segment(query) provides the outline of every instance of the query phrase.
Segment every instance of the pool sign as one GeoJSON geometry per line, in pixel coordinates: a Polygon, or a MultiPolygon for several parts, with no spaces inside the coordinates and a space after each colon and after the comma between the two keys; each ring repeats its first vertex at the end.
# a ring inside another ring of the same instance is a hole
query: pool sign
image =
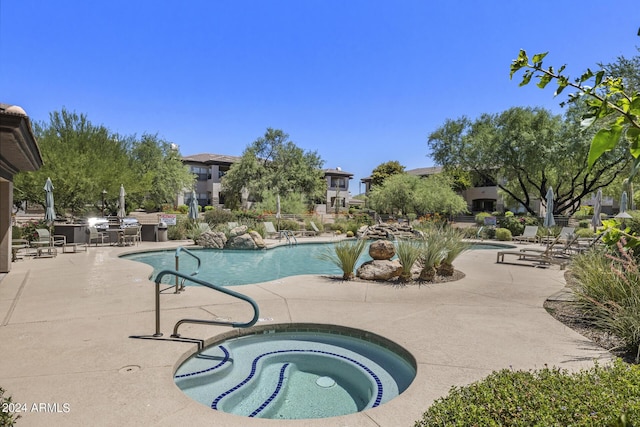
{"type": "Polygon", "coordinates": [[[177,218],[176,214],[159,214],[158,217],[158,221],[166,224],[167,225],[176,225],[177,219],[175,218],[177,218]]]}
{"type": "Polygon", "coordinates": [[[491,226],[496,226],[497,224],[497,220],[495,216],[484,217],[484,225],[491,226]]]}

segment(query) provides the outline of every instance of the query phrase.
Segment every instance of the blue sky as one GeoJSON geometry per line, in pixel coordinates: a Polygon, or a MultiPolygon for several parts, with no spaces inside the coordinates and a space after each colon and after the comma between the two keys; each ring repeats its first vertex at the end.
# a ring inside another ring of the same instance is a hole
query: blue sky
{"type": "Polygon", "coordinates": [[[500,112],[514,106],[542,106],[558,113],[562,112],[550,89],[542,91],[533,86],[518,88],[519,80],[509,81],[509,66],[521,47],[532,53],[550,51],[545,62],[556,67],[567,63],[567,72],[574,77],[600,62],[614,62],[618,56],[634,57],[640,44],[637,0],[614,0],[607,2],[563,0],[530,2],[510,0],[388,1],[366,0],[192,0],[180,2],[164,0],[0,0],[0,102],[21,105],[34,121],[48,121],[49,113],[63,108],[87,115],[90,121],[124,135],[151,133],[179,145],[182,154],[212,153],[238,155],[269,127],[283,129],[300,148],[318,151],[327,168],[339,167],[354,174],[353,193],[357,193],[359,180],[384,161],[397,160],[408,169],[433,165],[426,144],[428,135],[450,118],[500,112]]]}

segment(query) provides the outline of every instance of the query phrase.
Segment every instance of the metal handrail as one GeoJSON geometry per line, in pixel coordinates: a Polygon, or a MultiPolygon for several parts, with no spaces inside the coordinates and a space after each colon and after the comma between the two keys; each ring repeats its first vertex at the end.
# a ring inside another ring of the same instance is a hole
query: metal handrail
{"type": "MultiPolygon", "coordinates": [[[[199,270],[201,265],[201,259],[196,255],[192,252],[181,246],[179,246],[175,252],[175,271],[179,271],[179,258],[181,251],[191,256],[197,260],[197,266],[195,271],[190,276],[195,276],[199,274],[199,270]]],[[[178,293],[186,288],[183,287],[185,282],[184,278],[180,284],[177,275],[175,278],[175,293],[178,293]]]]}
{"type": "Polygon", "coordinates": [[[177,271],[169,270],[164,270],[159,272],[155,279],[156,288],[155,292],[156,326],[156,331],[153,337],[158,337],[162,336],[160,329],[160,286],[162,278],[166,275],[174,275],[181,278],[223,293],[242,300],[249,303],[252,307],[254,311],[254,317],[248,322],[236,322],[220,321],[197,319],[181,319],[174,325],[172,337],[179,337],[178,330],[179,326],[184,323],[202,324],[226,326],[230,326],[236,328],[245,328],[253,326],[257,322],[259,315],[259,309],[257,304],[252,298],[221,286],[216,285],[181,273],[177,271]]]}
{"type": "Polygon", "coordinates": [[[281,230],[281,233],[283,233],[287,241],[287,244],[290,245],[297,245],[297,240],[295,236],[292,231],[288,230],[281,230]],[[293,238],[293,242],[292,243],[291,238],[293,238]]]}

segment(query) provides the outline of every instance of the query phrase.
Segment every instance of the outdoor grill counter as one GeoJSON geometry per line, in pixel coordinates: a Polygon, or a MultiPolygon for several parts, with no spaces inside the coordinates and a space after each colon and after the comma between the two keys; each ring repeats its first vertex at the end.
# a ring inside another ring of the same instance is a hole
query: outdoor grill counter
{"type": "Polygon", "coordinates": [[[144,241],[154,242],[158,241],[158,224],[141,224],[141,240],[144,241]]]}

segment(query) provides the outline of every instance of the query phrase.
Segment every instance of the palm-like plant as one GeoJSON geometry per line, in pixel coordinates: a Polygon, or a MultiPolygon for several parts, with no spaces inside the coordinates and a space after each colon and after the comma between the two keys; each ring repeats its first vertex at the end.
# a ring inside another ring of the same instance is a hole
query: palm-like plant
{"type": "Polygon", "coordinates": [[[355,267],[363,251],[367,244],[366,240],[360,239],[354,242],[348,241],[343,241],[335,245],[333,249],[329,249],[319,255],[318,258],[331,262],[343,271],[343,280],[353,280],[355,267]]]}
{"type": "Polygon", "coordinates": [[[437,233],[433,233],[421,241],[421,254],[419,258],[419,261],[422,267],[420,274],[419,279],[425,281],[433,281],[435,277],[437,267],[446,256],[447,252],[443,240],[439,239],[437,233]]]}
{"type": "Polygon", "coordinates": [[[453,261],[461,254],[470,247],[469,243],[463,241],[463,234],[459,231],[453,228],[449,228],[445,229],[442,229],[439,234],[444,246],[446,250],[446,254],[442,261],[438,267],[437,272],[442,276],[452,276],[454,272],[453,261]]]}
{"type": "Polygon", "coordinates": [[[402,271],[399,279],[404,282],[411,280],[411,269],[416,261],[420,258],[422,249],[420,244],[409,240],[398,240],[397,245],[396,252],[398,259],[402,266],[402,271]]]}

